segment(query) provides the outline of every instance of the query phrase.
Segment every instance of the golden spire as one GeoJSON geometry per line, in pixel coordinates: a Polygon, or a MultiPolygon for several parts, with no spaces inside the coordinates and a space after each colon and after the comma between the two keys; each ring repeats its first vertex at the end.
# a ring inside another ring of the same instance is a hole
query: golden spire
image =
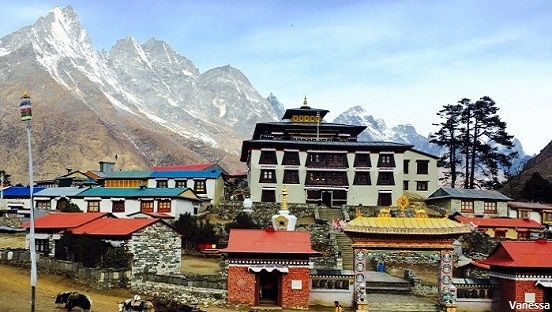
{"type": "Polygon", "coordinates": [[[305,94],[303,105],[300,107],[303,109],[309,109],[310,107],[308,106],[307,97],[305,94]]]}
{"type": "Polygon", "coordinates": [[[25,90],[23,96],[23,98],[29,98],[27,90],[25,90]]]}
{"type": "Polygon", "coordinates": [[[287,186],[284,184],[282,187],[282,194],[281,207],[281,211],[287,211],[288,209],[287,197],[288,193],[287,186]]]}
{"type": "Polygon", "coordinates": [[[382,208],[379,210],[378,217],[391,217],[391,209],[389,208],[382,208]]]}

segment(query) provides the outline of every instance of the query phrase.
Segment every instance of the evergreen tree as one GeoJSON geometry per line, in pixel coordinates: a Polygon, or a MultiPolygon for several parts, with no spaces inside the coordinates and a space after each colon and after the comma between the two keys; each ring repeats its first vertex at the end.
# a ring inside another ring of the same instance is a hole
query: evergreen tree
{"type": "Polygon", "coordinates": [[[440,110],[437,114],[441,119],[440,123],[433,125],[440,126],[440,129],[434,134],[430,134],[430,142],[446,148],[446,152],[442,156],[439,162],[443,167],[450,169],[450,173],[446,178],[450,177],[450,187],[455,188],[458,173],[457,172],[457,165],[459,164],[459,160],[457,159],[458,151],[461,145],[460,136],[460,121],[462,110],[461,100],[458,104],[452,104],[444,105],[442,110],[440,110]]]}
{"type": "Polygon", "coordinates": [[[4,187],[11,185],[11,175],[5,172],[7,171],[3,170],[0,170],[0,177],[1,177],[3,173],[3,183],[4,187]]]}

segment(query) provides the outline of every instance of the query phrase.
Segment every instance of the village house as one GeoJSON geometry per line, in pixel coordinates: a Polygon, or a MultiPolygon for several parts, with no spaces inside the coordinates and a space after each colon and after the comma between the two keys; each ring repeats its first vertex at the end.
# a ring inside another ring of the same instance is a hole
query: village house
{"type": "Polygon", "coordinates": [[[381,206],[390,206],[406,191],[415,193],[425,198],[436,190],[438,181],[437,164],[438,157],[415,150],[412,145],[388,142],[366,142],[358,141],[358,136],[367,127],[323,122],[324,117],[329,111],[309,107],[306,100],[300,108],[286,110],[282,122],[257,123],[252,139],[243,142],[240,160],[248,165],[248,179],[252,202],[280,202],[282,186],[287,184],[290,203],[311,203],[330,207],[346,205],[381,206]]]}
{"type": "Polygon", "coordinates": [[[92,175],[78,171],[73,171],[68,168],[68,173],[60,176],[53,179],[36,181],[35,184],[40,187],[50,188],[61,187],[77,187],[94,186],[98,184],[92,175]]]}
{"type": "Polygon", "coordinates": [[[426,204],[446,208],[449,214],[459,213],[465,216],[471,216],[505,217],[508,216],[507,202],[512,199],[496,191],[476,189],[440,188],[439,188],[427,198],[426,204]]]}
{"type": "Polygon", "coordinates": [[[552,204],[533,203],[523,202],[508,202],[508,215],[510,218],[529,219],[533,220],[548,228],[548,229],[552,229],[552,204]]]}
{"type": "Polygon", "coordinates": [[[194,215],[198,215],[201,201],[190,188],[149,188],[142,186],[137,188],[107,187],[98,187],[88,189],[71,197],[71,202],[77,204],[82,211],[89,212],[107,212],[112,213],[118,217],[124,217],[136,212],[157,213],[161,213],[168,214],[177,219],[181,214],[188,213],[194,215]]]}
{"type": "Polygon", "coordinates": [[[469,224],[477,230],[490,236],[491,237],[500,239],[521,240],[527,240],[538,237],[542,232],[542,225],[533,220],[527,219],[508,218],[466,217],[457,214],[454,218],[458,221],[464,224],[469,224]]]}
{"type": "Polygon", "coordinates": [[[487,259],[479,262],[490,267],[489,275],[492,281],[499,285],[500,293],[500,300],[494,301],[492,309],[493,312],[511,311],[515,312],[526,311],[550,311],[552,303],[552,242],[541,239],[534,241],[502,241],[494,250],[487,259]]]}
{"type": "MultiPolygon", "coordinates": [[[[0,205],[8,214],[15,215],[19,215],[27,218],[30,214],[31,201],[30,198],[30,187],[14,186],[10,186],[2,190],[2,195],[3,199],[0,201],[0,205]]],[[[42,187],[33,187],[33,195],[45,189],[42,187]]]]}
{"type": "Polygon", "coordinates": [[[38,210],[61,210],[65,207],[70,203],[72,197],[88,189],[89,188],[77,187],[49,187],[35,193],[33,198],[35,207],[38,210]]]}

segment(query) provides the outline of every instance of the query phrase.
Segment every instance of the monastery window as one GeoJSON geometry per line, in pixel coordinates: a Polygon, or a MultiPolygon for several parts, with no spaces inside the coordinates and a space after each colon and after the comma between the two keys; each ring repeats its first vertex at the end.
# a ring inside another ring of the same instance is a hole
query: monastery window
{"type": "Polygon", "coordinates": [[[153,200],[142,200],[140,204],[140,211],[142,212],[146,212],[153,213],[154,211],[154,204],[153,200]]]}
{"type": "Polygon", "coordinates": [[[527,210],[518,210],[518,218],[525,218],[525,219],[529,218],[529,211],[527,210]]]}
{"type": "Polygon", "coordinates": [[[36,209],[38,209],[49,210],[51,207],[51,201],[49,200],[38,200],[40,201],[36,201],[36,209]]]}
{"type": "Polygon", "coordinates": [[[307,201],[320,201],[321,199],[321,191],[315,190],[307,190],[307,201]]]}
{"type": "Polygon", "coordinates": [[[474,211],[474,201],[467,201],[463,200],[462,202],[461,200],[461,213],[473,213],[474,211]]]}
{"type": "Polygon", "coordinates": [[[283,161],[282,160],[282,165],[300,165],[299,154],[299,152],[284,152],[283,161]]]}
{"type": "Polygon", "coordinates": [[[417,174],[428,174],[428,169],[429,161],[425,160],[418,160],[416,161],[417,167],[417,174]]]}
{"type": "Polygon", "coordinates": [[[113,201],[112,204],[112,212],[115,213],[121,212],[125,212],[125,201],[113,201]]]}
{"type": "Polygon", "coordinates": [[[178,188],[186,188],[187,186],[187,180],[183,179],[185,180],[176,180],[175,183],[175,187],[178,188]]]}
{"type": "Polygon", "coordinates": [[[347,168],[348,166],[347,156],[346,153],[309,153],[307,156],[306,167],[313,168],[347,168]]]}
{"type": "Polygon", "coordinates": [[[380,154],[379,156],[378,163],[378,167],[395,167],[395,163],[394,156],[393,154],[380,154]]]}
{"type": "Polygon", "coordinates": [[[195,193],[201,194],[205,194],[206,192],[206,180],[194,180],[194,189],[195,193]]]}
{"type": "Polygon", "coordinates": [[[261,151],[260,160],[259,159],[259,164],[277,164],[277,162],[276,151],[261,151]]]}
{"type": "Polygon", "coordinates": [[[100,201],[96,200],[94,201],[88,201],[87,204],[87,211],[90,212],[99,212],[100,210],[100,201]]]}
{"type": "Polygon", "coordinates": [[[379,172],[378,174],[377,185],[395,185],[393,172],[389,172],[383,171],[385,172],[379,172]]]}
{"type": "Polygon", "coordinates": [[[408,180],[404,180],[403,183],[403,190],[408,190],[409,188],[409,182],[408,180]]]}
{"type": "Polygon", "coordinates": [[[356,185],[371,185],[371,183],[370,172],[356,172],[355,175],[353,184],[356,185]]]}
{"type": "Polygon", "coordinates": [[[305,185],[323,185],[340,186],[344,186],[348,185],[348,181],[346,172],[326,171],[308,171],[306,177],[305,185]]]}
{"type": "Polygon", "coordinates": [[[409,172],[409,166],[410,160],[405,159],[404,161],[403,159],[403,170],[404,174],[408,174],[409,172]]]}
{"type": "Polygon", "coordinates": [[[543,223],[552,223],[552,211],[544,211],[543,214],[543,219],[542,217],[543,223]]]}
{"type": "Polygon", "coordinates": [[[484,202],[484,213],[491,214],[496,214],[497,212],[497,202],[484,202]]]}
{"type": "Polygon", "coordinates": [[[299,184],[299,171],[297,170],[285,170],[284,172],[283,183],[288,184],[299,184]]]}
{"type": "Polygon", "coordinates": [[[417,181],[416,184],[416,190],[419,191],[428,191],[428,181],[417,181]]]}
{"type": "Polygon", "coordinates": [[[370,154],[366,154],[362,153],[361,155],[360,153],[355,155],[354,167],[371,167],[370,154]]]}
{"type": "Polygon", "coordinates": [[[530,238],[530,234],[528,230],[524,230],[518,229],[517,232],[517,239],[520,240],[528,240],[530,238]]]}
{"type": "Polygon", "coordinates": [[[167,199],[165,200],[158,200],[158,207],[157,211],[161,213],[170,213],[171,211],[171,200],[167,199]]]}
{"type": "Polygon", "coordinates": [[[386,192],[386,193],[379,192],[381,193],[378,193],[378,200],[377,205],[380,206],[391,206],[392,204],[392,195],[389,191],[389,193],[386,192]]]}
{"type": "Polygon", "coordinates": [[[159,188],[167,188],[168,186],[168,181],[166,180],[157,180],[156,183],[156,187],[159,188]]]}
{"type": "Polygon", "coordinates": [[[273,169],[261,169],[260,173],[260,177],[259,182],[262,183],[276,183],[276,171],[273,169]]]}
{"type": "Polygon", "coordinates": [[[274,202],[276,201],[275,190],[267,189],[263,189],[261,195],[261,202],[274,202]]]}

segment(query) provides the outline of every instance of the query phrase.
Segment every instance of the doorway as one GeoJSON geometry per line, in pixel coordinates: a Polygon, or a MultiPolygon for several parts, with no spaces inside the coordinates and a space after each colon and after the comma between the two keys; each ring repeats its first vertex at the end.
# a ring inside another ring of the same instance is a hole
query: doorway
{"type": "Polygon", "coordinates": [[[278,271],[268,272],[264,270],[259,273],[259,298],[258,303],[261,305],[280,305],[280,274],[278,271]]]}
{"type": "Polygon", "coordinates": [[[323,192],[322,193],[322,205],[328,207],[332,207],[332,192],[330,191],[325,191],[323,192]]]}
{"type": "Polygon", "coordinates": [[[552,310],[552,288],[545,287],[544,290],[544,298],[543,302],[546,303],[550,303],[545,307],[544,311],[547,312],[551,312],[552,310]],[[548,307],[548,309],[545,308],[548,307]]]}

